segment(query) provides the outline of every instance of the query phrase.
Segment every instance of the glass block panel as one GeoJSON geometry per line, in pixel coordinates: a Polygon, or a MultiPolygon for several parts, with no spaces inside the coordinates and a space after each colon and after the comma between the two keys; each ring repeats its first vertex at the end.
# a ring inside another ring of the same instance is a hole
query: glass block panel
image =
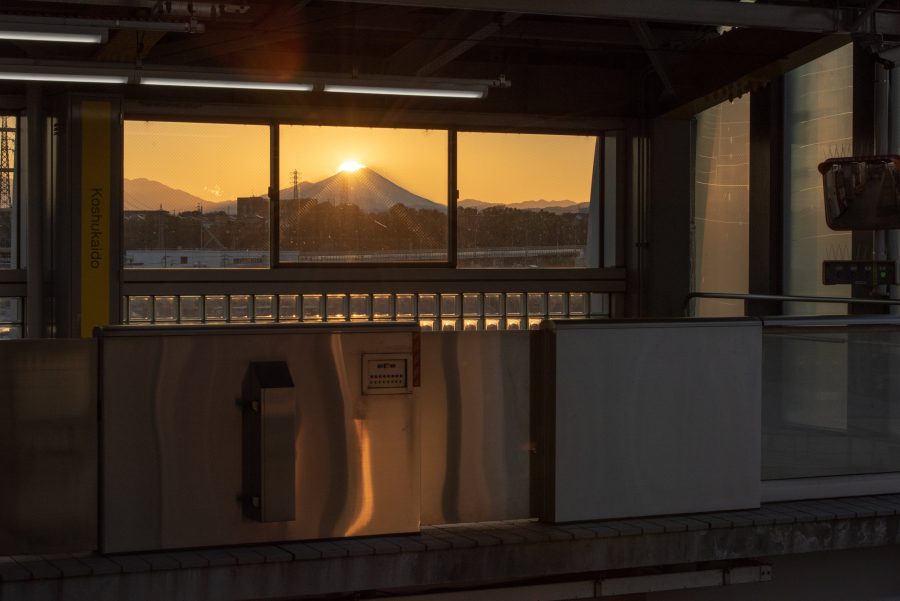
{"type": "Polygon", "coordinates": [[[468,318],[463,320],[463,331],[474,331],[483,329],[481,321],[483,320],[476,318],[468,318]]]}
{"type": "Polygon", "coordinates": [[[206,321],[223,321],[226,319],[227,311],[227,298],[223,295],[209,295],[205,297],[205,305],[206,321]]]}
{"type": "Polygon", "coordinates": [[[278,317],[279,321],[294,321],[298,320],[299,313],[298,310],[298,295],[279,295],[278,300],[278,317]]]}
{"type": "Polygon", "coordinates": [[[566,316],[566,297],[565,293],[555,292],[548,293],[548,311],[551,316],[566,316]]]}
{"type": "Polygon", "coordinates": [[[498,318],[485,318],[485,330],[492,331],[500,330],[504,329],[503,319],[498,318]]]}
{"type": "Polygon", "coordinates": [[[519,318],[506,318],[506,330],[523,330],[523,319],[519,318]]]}
{"type": "Polygon", "coordinates": [[[546,315],[546,295],[543,293],[527,293],[527,312],[529,316],[542,316],[546,315]]]}
{"type": "Polygon", "coordinates": [[[177,319],[177,300],[175,296],[156,296],[154,299],[154,322],[175,322],[177,319]]]}
{"type": "Polygon", "coordinates": [[[253,299],[255,321],[270,321],[275,319],[275,304],[274,295],[255,295],[253,299]]]}
{"type": "Polygon", "coordinates": [[[399,320],[407,320],[415,318],[416,314],[416,309],[415,294],[396,294],[396,318],[399,320]]]}
{"type": "Polygon", "coordinates": [[[463,315],[477,317],[482,315],[482,295],[478,293],[463,293],[463,315]]]}
{"type": "Polygon", "coordinates": [[[440,319],[441,327],[441,331],[456,331],[461,329],[461,324],[459,319],[450,318],[450,319],[440,319]]]}
{"type": "Polygon", "coordinates": [[[2,297],[0,300],[0,323],[14,323],[22,321],[20,299],[16,297],[2,297]]]}
{"type": "Polygon", "coordinates": [[[568,314],[573,317],[581,317],[587,315],[587,294],[582,292],[577,292],[575,293],[569,293],[569,307],[568,314]]]}
{"type": "Polygon", "coordinates": [[[434,317],[437,313],[437,300],[435,294],[418,294],[418,313],[420,317],[434,317]]]}
{"type": "Polygon", "coordinates": [[[368,294],[350,294],[350,316],[352,320],[369,320],[371,315],[370,298],[368,294]]]}
{"type": "Polygon", "coordinates": [[[389,294],[374,294],[372,298],[373,314],[373,318],[377,320],[389,320],[393,319],[393,295],[389,294]]]}
{"type": "Polygon", "coordinates": [[[252,316],[252,303],[250,295],[230,295],[230,321],[241,322],[250,321],[252,316]]]}
{"type": "Polygon", "coordinates": [[[520,316],[524,314],[524,295],[521,293],[506,293],[506,316],[520,316]]]}
{"type": "Polygon", "coordinates": [[[503,298],[502,293],[484,293],[483,298],[484,316],[503,316],[503,298]]]}
{"type": "Polygon", "coordinates": [[[421,319],[419,321],[420,329],[423,331],[433,331],[435,326],[435,319],[421,319]]]}
{"type": "Polygon", "coordinates": [[[310,295],[304,294],[302,297],[302,317],[304,322],[309,321],[322,321],[324,313],[323,308],[323,299],[322,295],[310,295]]]}
{"type": "Polygon", "coordinates": [[[528,318],[528,329],[535,330],[540,329],[540,326],[543,320],[542,318],[528,318]]]}
{"type": "Polygon", "coordinates": [[[139,323],[143,322],[148,323],[152,321],[153,314],[152,299],[150,296],[130,296],[128,304],[128,319],[129,323],[139,323]]]}
{"type": "Polygon", "coordinates": [[[15,325],[0,325],[0,339],[17,339],[22,338],[22,330],[21,326],[15,325]]]}
{"type": "Polygon", "coordinates": [[[609,316],[609,295],[605,293],[590,293],[589,300],[589,314],[592,316],[609,316]]]}
{"type": "Polygon", "coordinates": [[[441,317],[454,317],[460,315],[460,302],[458,294],[440,294],[441,299],[440,311],[441,317]]]}
{"type": "Polygon", "coordinates": [[[199,322],[203,320],[203,309],[202,296],[180,296],[179,301],[180,322],[199,322]]]}
{"type": "Polygon", "coordinates": [[[345,321],[348,316],[348,299],[346,294],[328,294],[326,297],[326,303],[327,321],[345,321]]]}

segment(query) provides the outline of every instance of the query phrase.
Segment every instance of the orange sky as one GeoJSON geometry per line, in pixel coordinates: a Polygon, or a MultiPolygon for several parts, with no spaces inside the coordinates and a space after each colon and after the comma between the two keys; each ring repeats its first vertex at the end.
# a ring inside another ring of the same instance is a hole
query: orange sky
{"type": "MultiPolygon", "coordinates": [[[[211,201],[232,200],[239,196],[261,195],[267,192],[269,135],[267,126],[161,122],[125,121],[124,177],[153,179],[211,201]]],[[[472,198],[490,202],[516,202],[535,199],[587,201],[589,196],[595,137],[510,134],[458,133],[458,184],[461,199],[472,198]]],[[[442,204],[446,204],[447,134],[444,130],[417,130],[304,126],[282,126],[281,131],[281,189],[290,186],[290,171],[298,169],[301,181],[318,181],[335,173],[342,162],[349,160],[359,161],[412,192],[442,204]]]]}

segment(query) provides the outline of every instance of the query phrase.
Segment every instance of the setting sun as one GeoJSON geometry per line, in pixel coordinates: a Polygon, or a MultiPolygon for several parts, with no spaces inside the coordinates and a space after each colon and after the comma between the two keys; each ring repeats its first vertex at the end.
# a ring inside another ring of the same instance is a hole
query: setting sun
{"type": "Polygon", "coordinates": [[[338,171],[341,172],[354,172],[366,167],[364,165],[354,160],[346,160],[339,166],[338,171]]]}

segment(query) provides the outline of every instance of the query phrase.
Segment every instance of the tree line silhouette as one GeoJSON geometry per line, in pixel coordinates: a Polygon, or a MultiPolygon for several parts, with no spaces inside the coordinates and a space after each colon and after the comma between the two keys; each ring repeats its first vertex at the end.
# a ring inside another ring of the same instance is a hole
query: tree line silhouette
{"type": "MultiPolygon", "coordinates": [[[[359,252],[437,250],[447,249],[448,221],[445,211],[411,208],[398,204],[383,212],[367,213],[350,204],[335,205],[309,198],[283,202],[280,221],[280,246],[282,250],[305,252],[359,252]]],[[[240,217],[219,212],[209,213],[190,212],[176,215],[161,211],[125,212],[125,247],[132,250],[195,249],[222,250],[265,250],[269,247],[268,219],[260,216],[240,217]]],[[[482,209],[460,208],[457,214],[458,249],[582,246],[587,241],[587,215],[583,213],[526,210],[497,206],[482,209]]]]}

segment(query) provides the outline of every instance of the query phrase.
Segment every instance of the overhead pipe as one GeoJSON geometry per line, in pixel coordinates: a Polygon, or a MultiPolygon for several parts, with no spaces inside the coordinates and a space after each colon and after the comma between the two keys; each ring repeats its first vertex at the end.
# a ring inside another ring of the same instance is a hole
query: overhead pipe
{"type": "MultiPolygon", "coordinates": [[[[335,2],[348,2],[426,8],[434,8],[588,18],[594,18],[755,28],[823,33],[849,33],[855,11],[822,7],[699,0],[560,0],[549,2],[545,0],[329,0],[335,2]]],[[[895,13],[879,12],[872,8],[876,31],[885,34],[900,35],[900,17],[895,13]]]]}

